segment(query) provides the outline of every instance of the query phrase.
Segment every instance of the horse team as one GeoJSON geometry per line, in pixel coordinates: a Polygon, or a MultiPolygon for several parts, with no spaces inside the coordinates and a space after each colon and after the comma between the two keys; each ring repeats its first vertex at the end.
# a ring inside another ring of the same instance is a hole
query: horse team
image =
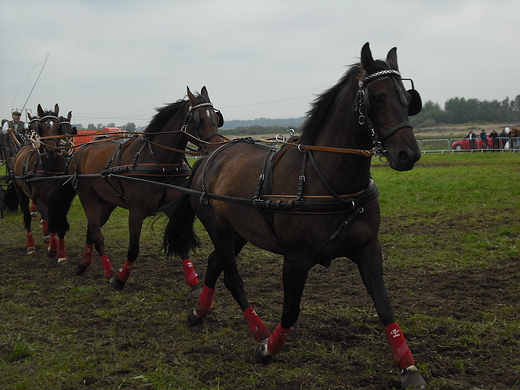
{"type": "Polygon", "coordinates": [[[300,312],[300,303],[308,273],[314,265],[329,266],[332,260],[345,256],[356,264],[385,330],[395,364],[401,368],[401,388],[425,389],[427,383],[416,366],[401,329],[395,319],[383,279],[381,243],[378,238],[380,219],[377,186],[369,176],[372,156],[385,156],[394,170],[411,170],[420,156],[409,117],[418,113],[423,105],[416,89],[405,90],[398,67],[396,49],[389,50],[386,60],[374,60],[368,43],[361,49],[361,61],[350,68],[337,84],[319,96],[313,104],[299,136],[282,142],[277,148],[252,139],[229,140],[218,133],[224,119],[211,101],[206,88],[196,95],[188,88],[186,97],[160,109],[144,131],[92,141],[77,148],[73,144],[74,130],[70,122],[72,113],[60,118],[58,105],[47,111],[38,106],[38,116],[32,122],[31,143],[21,148],[14,157],[10,178],[24,216],[27,253],[35,252],[29,201],[33,201],[44,221],[43,225],[49,236],[48,255],[63,263],[67,258],[65,236],[69,228],[67,214],[75,196],[79,198],[88,222],[84,251],[76,266],[76,275],[82,275],[92,263],[95,249],[113,289],[122,290],[139,255],[139,242],[143,221],[148,217],[163,212],[169,220],[164,233],[163,244],[167,256],[179,256],[192,297],[197,298],[196,307],[188,314],[189,324],[196,325],[208,315],[213,305],[216,281],[223,272],[225,285],[241,308],[257,345],[254,354],[256,362],[267,364],[281,351],[300,312]],[[284,303],[280,321],[271,333],[247,299],[235,257],[247,242],[283,256],[283,283],[284,303]],[[124,264],[116,271],[106,250],[101,229],[117,206],[128,209],[129,244],[124,264]],[[209,257],[203,288],[199,282],[188,253],[201,243],[192,228],[196,217],[202,222],[215,248],[209,257]],[[185,154],[203,155],[193,167],[188,166],[185,154]],[[188,142],[197,145],[198,151],[186,149],[188,142]]]}

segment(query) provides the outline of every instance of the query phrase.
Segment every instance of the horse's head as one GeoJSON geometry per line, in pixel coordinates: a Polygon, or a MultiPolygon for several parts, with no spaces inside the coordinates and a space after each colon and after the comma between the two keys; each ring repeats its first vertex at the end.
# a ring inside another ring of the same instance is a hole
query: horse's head
{"type": "Polygon", "coordinates": [[[360,125],[368,127],[376,145],[388,159],[391,167],[396,170],[403,171],[413,169],[414,163],[420,159],[420,151],[413,133],[413,128],[408,117],[419,113],[422,107],[422,103],[419,93],[413,88],[407,91],[404,87],[401,76],[398,69],[396,47],[390,50],[385,61],[373,59],[368,42],[363,47],[361,53],[361,71],[359,79],[358,100],[357,107],[360,125]]]}
{"type": "Polygon", "coordinates": [[[61,134],[64,135],[72,135],[77,134],[77,129],[71,123],[72,115],[72,111],[69,111],[67,117],[59,116],[59,120],[61,127],[61,134]]]}
{"type": "Polygon", "coordinates": [[[39,120],[40,118],[36,115],[37,116],[32,116],[29,112],[28,115],[29,120],[28,124],[29,130],[37,132],[38,130],[38,126],[39,120]]]}
{"type": "MultiPolygon", "coordinates": [[[[69,111],[67,117],[59,116],[59,118],[61,129],[60,133],[64,136],[72,136],[77,134],[77,128],[71,124],[72,115],[72,111],[69,111]]],[[[60,146],[67,152],[65,153],[69,153],[73,150],[71,148],[74,146],[73,141],[73,137],[65,137],[60,139],[60,146]]]]}
{"type": "Polygon", "coordinates": [[[215,109],[212,104],[205,86],[201,90],[200,95],[196,96],[187,87],[187,92],[189,103],[185,108],[186,114],[183,129],[189,135],[188,140],[200,147],[204,147],[205,143],[220,142],[224,140],[218,132],[218,128],[224,125],[224,119],[220,111],[215,109]]]}
{"type": "Polygon", "coordinates": [[[58,136],[62,135],[62,128],[59,117],[59,107],[57,103],[55,106],[54,111],[48,110],[43,110],[40,104],[38,106],[38,113],[39,119],[36,131],[30,135],[31,142],[37,147],[44,153],[46,157],[51,158],[56,157],[60,152],[59,144],[61,139],[58,136]]]}

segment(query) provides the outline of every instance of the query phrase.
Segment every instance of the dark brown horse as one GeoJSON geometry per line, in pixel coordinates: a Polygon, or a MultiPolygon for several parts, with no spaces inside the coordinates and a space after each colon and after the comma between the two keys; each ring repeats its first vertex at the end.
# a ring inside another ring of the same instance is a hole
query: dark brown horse
{"type": "MultiPolygon", "coordinates": [[[[189,165],[184,164],[185,147],[189,141],[203,148],[205,143],[223,141],[218,132],[218,127],[223,125],[222,114],[213,108],[205,86],[199,95],[195,95],[188,90],[188,99],[178,101],[160,109],[144,132],[125,141],[105,139],[96,141],[80,146],[72,157],[68,171],[72,178],[54,193],[49,228],[61,237],[69,227],[66,218],[72,200],[77,192],[88,221],[88,226],[84,253],[75,271],[79,275],[83,274],[92,262],[92,254],[94,246],[101,258],[105,276],[110,279],[111,288],[121,290],[130,276],[130,272],[139,253],[139,242],[143,222],[147,216],[156,214],[165,205],[177,199],[181,194],[177,191],[165,189],[153,183],[167,183],[185,187],[187,177],[190,173],[189,165]],[[105,250],[104,238],[100,229],[108,220],[115,207],[121,207],[129,210],[128,222],[130,237],[126,262],[116,274],[105,250]]],[[[183,253],[183,267],[185,271],[186,281],[192,289],[192,294],[198,298],[201,288],[187,253],[183,253]]]]}
{"type": "MultiPolygon", "coordinates": [[[[44,229],[44,241],[48,233],[47,225],[48,215],[48,206],[52,192],[61,182],[61,177],[65,172],[67,163],[61,145],[64,136],[72,134],[70,122],[73,113],[69,111],[68,118],[59,117],[59,107],[56,103],[54,111],[44,110],[38,104],[38,117],[31,117],[30,132],[28,136],[29,145],[22,146],[14,156],[12,174],[13,184],[6,197],[16,196],[16,202],[7,199],[6,203],[13,205],[19,204],[23,214],[24,226],[26,233],[26,245],[28,254],[33,253],[36,249],[35,241],[32,232],[31,221],[35,219],[31,217],[37,208],[41,215],[44,229]],[[34,209],[29,206],[32,199],[34,209]]],[[[55,236],[48,238],[49,243],[48,252],[50,257],[58,256],[58,261],[63,261],[66,257],[64,241],[58,242],[55,236]]]]}
{"type": "Polygon", "coordinates": [[[399,73],[395,48],[389,51],[386,61],[374,60],[367,42],[361,52],[361,63],[353,66],[337,84],[317,98],[299,137],[278,150],[250,141],[230,142],[213,151],[195,168],[190,181],[192,193],[184,195],[175,207],[171,221],[165,231],[164,244],[169,254],[189,249],[188,238],[193,242],[193,220],[196,215],[204,225],[215,247],[209,258],[204,288],[195,308],[189,315],[190,324],[195,324],[207,316],[212,307],[216,282],[220,274],[224,271],[224,282],[244,313],[253,336],[259,342],[254,355],[258,362],[267,363],[281,350],[300,313],[300,302],[309,270],[316,264],[328,266],[333,259],[347,257],[357,264],[362,278],[386,331],[395,363],[402,369],[401,379],[403,387],[424,388],[426,384],[415,364],[400,327],[396,322],[383,279],[382,250],[378,235],[380,216],[377,189],[370,176],[371,157],[374,153],[386,156],[392,168],[401,171],[412,169],[420,154],[408,117],[418,113],[422,106],[419,94],[414,90],[406,91],[399,73]],[[271,334],[248,302],[235,258],[246,242],[284,256],[283,271],[284,301],[281,321],[271,334]]]}

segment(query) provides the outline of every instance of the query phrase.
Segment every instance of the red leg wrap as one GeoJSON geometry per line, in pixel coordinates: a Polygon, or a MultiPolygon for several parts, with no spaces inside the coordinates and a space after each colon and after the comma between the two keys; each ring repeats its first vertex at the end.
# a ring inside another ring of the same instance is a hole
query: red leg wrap
{"type": "Polygon", "coordinates": [[[105,277],[110,278],[114,276],[114,270],[112,265],[107,254],[101,256],[101,260],[104,270],[105,277]]]}
{"type": "Polygon", "coordinates": [[[57,258],[60,259],[65,259],[67,254],[65,244],[65,240],[63,239],[58,239],[57,242],[57,258]]]}
{"type": "Polygon", "coordinates": [[[34,202],[31,201],[31,205],[30,210],[32,212],[37,212],[37,208],[34,203],[34,202]]]}
{"type": "Polygon", "coordinates": [[[46,220],[42,220],[43,234],[43,236],[48,236],[50,235],[49,231],[48,222],[46,220]]]}
{"type": "Polygon", "coordinates": [[[128,279],[133,268],[133,262],[128,262],[130,261],[126,260],[123,266],[119,271],[119,280],[123,282],[126,282],[128,279]]]}
{"type": "Polygon", "coordinates": [[[93,252],[93,246],[88,244],[86,244],[85,247],[84,252],[82,256],[82,260],[81,264],[86,267],[88,267],[90,266],[92,262],[93,252]]]}
{"type": "Polygon", "coordinates": [[[32,233],[32,231],[27,231],[26,234],[26,246],[29,247],[35,247],[35,242],[32,233]]]}
{"type": "Polygon", "coordinates": [[[56,233],[51,233],[50,236],[49,244],[49,248],[51,252],[56,253],[58,250],[58,246],[57,237],[58,237],[56,233]]]}
{"type": "Polygon", "coordinates": [[[197,302],[195,310],[198,317],[206,317],[211,309],[216,291],[215,289],[212,289],[206,286],[204,286],[201,294],[197,302]]]}
{"type": "Polygon", "coordinates": [[[396,365],[403,369],[415,364],[411,352],[408,347],[402,331],[400,327],[397,323],[393,323],[386,326],[385,330],[391,349],[393,358],[396,365]]]}
{"type": "Polygon", "coordinates": [[[200,284],[196,273],[195,272],[192,262],[190,259],[185,259],[182,263],[183,268],[186,282],[189,287],[200,284]]]}
{"type": "Polygon", "coordinates": [[[244,314],[249,325],[250,332],[251,332],[254,338],[258,343],[265,339],[269,337],[270,333],[267,327],[259,317],[253,307],[250,306],[244,310],[244,314]]]}
{"type": "Polygon", "coordinates": [[[290,333],[290,328],[288,329],[283,328],[280,322],[270,336],[268,340],[267,350],[271,355],[275,355],[279,353],[285,344],[288,337],[290,333]]]}

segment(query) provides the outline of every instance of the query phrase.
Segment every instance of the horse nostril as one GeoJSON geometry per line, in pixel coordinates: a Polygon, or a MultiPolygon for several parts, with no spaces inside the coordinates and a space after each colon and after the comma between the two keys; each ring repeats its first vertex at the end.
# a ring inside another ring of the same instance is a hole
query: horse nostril
{"type": "Polygon", "coordinates": [[[408,162],[410,158],[409,153],[403,150],[398,153],[398,158],[399,162],[404,163],[408,162]]]}

